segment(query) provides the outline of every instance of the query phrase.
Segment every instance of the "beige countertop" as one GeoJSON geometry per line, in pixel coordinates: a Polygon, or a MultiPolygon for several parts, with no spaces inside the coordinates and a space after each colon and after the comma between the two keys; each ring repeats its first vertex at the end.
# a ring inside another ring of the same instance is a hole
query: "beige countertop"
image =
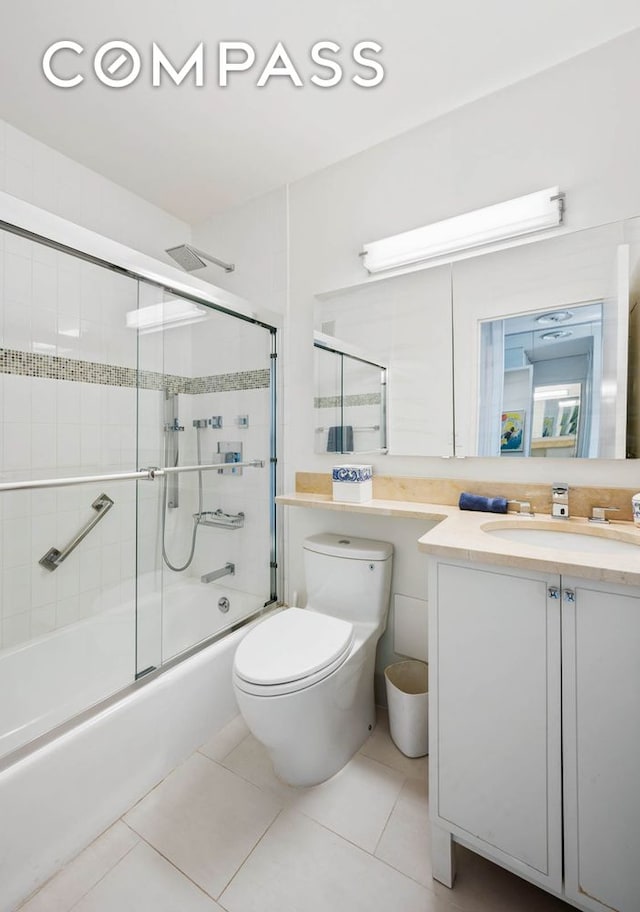
{"type": "Polygon", "coordinates": [[[296,493],[276,496],[276,502],[284,505],[295,506],[345,512],[352,512],[402,518],[424,519],[439,522],[452,515],[460,512],[457,507],[439,504],[394,500],[375,499],[362,503],[357,503],[334,501],[330,495],[311,493],[296,493]]]}
{"type": "Polygon", "coordinates": [[[449,505],[388,500],[373,500],[366,503],[349,503],[333,501],[330,496],[322,494],[299,493],[276,497],[278,503],[293,506],[403,518],[423,519],[436,524],[418,540],[418,548],[425,553],[457,559],[558,574],[569,574],[606,582],[640,586],[640,531],[631,522],[613,522],[599,526],[581,517],[565,520],[538,513],[533,517],[464,511],[449,505]],[[545,530],[574,532],[596,538],[615,539],[638,545],[638,553],[627,551],[618,554],[580,551],[539,546],[509,541],[490,534],[489,528],[524,529],[534,527],[545,530]]]}
{"type": "Polygon", "coordinates": [[[453,514],[419,539],[418,546],[420,550],[431,554],[459,559],[560,574],[569,574],[611,583],[640,585],[640,531],[630,522],[615,522],[599,525],[582,518],[556,519],[544,514],[536,514],[534,518],[455,510],[453,514]],[[637,554],[626,550],[619,554],[581,551],[509,541],[490,534],[487,529],[524,529],[533,527],[544,530],[587,534],[593,538],[615,539],[639,546],[637,554]]]}

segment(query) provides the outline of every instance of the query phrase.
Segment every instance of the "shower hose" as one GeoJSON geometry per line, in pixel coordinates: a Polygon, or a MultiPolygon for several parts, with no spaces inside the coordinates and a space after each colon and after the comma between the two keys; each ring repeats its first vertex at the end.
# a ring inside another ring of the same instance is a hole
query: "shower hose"
{"type": "MultiPolygon", "coordinates": [[[[193,519],[193,525],[190,550],[187,560],[182,566],[177,566],[171,563],[167,554],[165,538],[166,534],[167,499],[168,493],[167,476],[163,475],[162,530],[162,553],[163,559],[168,568],[174,571],[179,572],[186,570],[192,562],[194,556],[199,522],[203,509],[203,491],[202,472],[198,470],[198,510],[193,519]]],[[[200,428],[196,427],[197,464],[201,465],[201,451],[200,428]]],[[[178,453],[176,450],[176,454],[174,466],[177,466],[178,460],[178,453]]]]}

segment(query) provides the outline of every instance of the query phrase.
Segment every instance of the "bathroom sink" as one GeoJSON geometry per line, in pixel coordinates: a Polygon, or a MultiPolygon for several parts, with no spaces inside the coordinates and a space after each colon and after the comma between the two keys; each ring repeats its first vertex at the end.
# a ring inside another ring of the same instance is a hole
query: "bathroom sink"
{"type": "Polygon", "coordinates": [[[625,538],[633,534],[616,530],[612,533],[608,528],[584,526],[580,529],[559,527],[551,530],[547,525],[532,525],[520,528],[504,527],[497,525],[484,525],[483,530],[492,536],[515,543],[550,549],[561,549],[591,553],[623,554],[635,552],[640,555],[640,537],[637,542],[625,538]]]}

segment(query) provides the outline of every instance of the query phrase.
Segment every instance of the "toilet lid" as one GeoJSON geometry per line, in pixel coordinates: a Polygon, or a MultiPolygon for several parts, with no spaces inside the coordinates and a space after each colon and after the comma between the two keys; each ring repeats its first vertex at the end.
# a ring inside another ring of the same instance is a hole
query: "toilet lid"
{"type": "Polygon", "coordinates": [[[289,608],[258,624],[240,643],[235,653],[234,668],[237,675],[248,682],[265,686],[300,680],[316,673],[336,662],[351,649],[354,634],[352,624],[344,620],[298,608],[289,608]]]}

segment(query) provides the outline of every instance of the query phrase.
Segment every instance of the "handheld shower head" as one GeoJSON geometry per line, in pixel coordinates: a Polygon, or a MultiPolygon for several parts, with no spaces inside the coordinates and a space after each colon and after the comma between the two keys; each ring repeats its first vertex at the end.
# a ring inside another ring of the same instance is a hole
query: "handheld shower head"
{"type": "Polygon", "coordinates": [[[203,251],[186,244],[182,244],[165,250],[185,271],[190,272],[207,266],[206,260],[219,266],[227,272],[231,272],[235,270],[235,265],[222,261],[203,251]]]}

